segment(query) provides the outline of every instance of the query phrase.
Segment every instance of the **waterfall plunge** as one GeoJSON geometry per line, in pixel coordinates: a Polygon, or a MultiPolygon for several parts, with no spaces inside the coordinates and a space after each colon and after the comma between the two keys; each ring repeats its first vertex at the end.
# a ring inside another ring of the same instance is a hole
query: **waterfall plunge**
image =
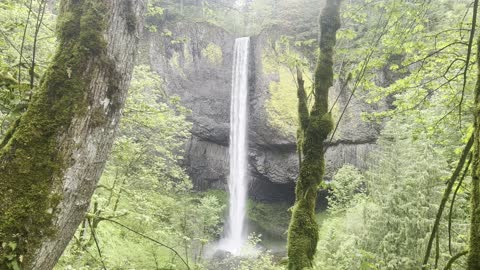
{"type": "Polygon", "coordinates": [[[220,248],[230,252],[235,255],[239,254],[246,241],[247,232],[245,227],[246,206],[248,186],[248,134],[247,130],[248,126],[248,81],[249,55],[250,37],[236,38],[234,51],[231,102],[230,117],[230,144],[229,148],[230,160],[230,172],[228,181],[229,193],[229,213],[225,235],[225,238],[220,241],[220,248]]]}

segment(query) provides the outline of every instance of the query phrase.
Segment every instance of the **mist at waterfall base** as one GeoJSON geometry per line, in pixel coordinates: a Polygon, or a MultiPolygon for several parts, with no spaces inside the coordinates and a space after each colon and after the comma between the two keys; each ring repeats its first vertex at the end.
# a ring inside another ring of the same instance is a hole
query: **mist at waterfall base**
{"type": "Polygon", "coordinates": [[[228,218],[224,229],[224,236],[213,248],[211,254],[217,251],[225,251],[235,256],[249,256],[256,253],[255,248],[247,244],[246,212],[247,208],[247,196],[249,179],[248,168],[248,77],[250,37],[243,37],[235,40],[234,57],[233,62],[230,119],[230,134],[229,155],[230,169],[228,182],[229,200],[228,218]]]}

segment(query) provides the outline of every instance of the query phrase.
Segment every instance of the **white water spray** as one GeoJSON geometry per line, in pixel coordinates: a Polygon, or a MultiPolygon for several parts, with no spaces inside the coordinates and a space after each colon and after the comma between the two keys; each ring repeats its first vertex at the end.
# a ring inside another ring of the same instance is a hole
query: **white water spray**
{"type": "Polygon", "coordinates": [[[248,125],[248,81],[249,55],[250,37],[236,38],[234,52],[233,71],[231,101],[230,118],[230,144],[229,148],[230,160],[230,172],[228,181],[229,193],[229,215],[225,234],[225,238],[220,241],[220,248],[230,252],[235,255],[239,254],[246,241],[247,235],[245,223],[247,194],[248,188],[248,135],[247,131],[248,125]]]}

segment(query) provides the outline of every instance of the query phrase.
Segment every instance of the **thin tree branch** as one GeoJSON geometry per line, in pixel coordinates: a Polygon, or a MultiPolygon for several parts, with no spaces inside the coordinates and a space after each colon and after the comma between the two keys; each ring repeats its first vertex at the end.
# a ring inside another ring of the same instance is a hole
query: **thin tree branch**
{"type": "Polygon", "coordinates": [[[465,164],[466,159],[469,154],[474,142],[474,137],[472,133],[467,144],[463,150],[462,154],[455,170],[447,183],[447,186],[444,192],[434,223],[427,246],[422,266],[422,270],[427,270],[428,261],[430,257],[432,247],[435,236],[437,232],[444,209],[455,182],[463,168],[465,164]]]}
{"type": "Polygon", "coordinates": [[[479,0],[475,0],[473,6],[472,24],[470,34],[468,46],[467,56],[465,68],[463,74],[463,84],[461,94],[461,98],[459,104],[459,124],[461,129],[462,114],[461,116],[462,109],[462,105],[464,98],[467,81],[467,75],[469,66],[469,62],[471,57],[472,50],[474,37],[475,33],[477,17],[478,4],[479,0]]]}
{"type": "Polygon", "coordinates": [[[435,258],[434,269],[437,269],[438,265],[438,263],[440,256],[440,246],[439,235],[441,234],[437,233],[436,236],[436,249],[435,258]]]}
{"type": "Polygon", "coordinates": [[[18,83],[20,86],[21,82],[21,72],[22,62],[23,52],[26,36],[27,31],[32,11],[33,0],[31,0],[28,8],[28,12],[27,19],[24,29],[21,46],[19,54],[19,58],[18,77],[18,83]]]}
{"type": "Polygon", "coordinates": [[[470,153],[469,161],[468,162],[463,173],[462,177],[461,177],[457,186],[453,194],[450,206],[449,213],[448,229],[448,233],[449,251],[450,255],[452,255],[452,250],[451,235],[452,221],[452,217],[453,209],[456,197],[457,194],[463,182],[471,164],[473,155],[470,153]]]}
{"type": "Polygon", "coordinates": [[[178,256],[185,265],[187,268],[189,270],[191,269],[189,265],[177,251],[173,248],[167,245],[160,242],[159,241],[148,236],[133,229],[114,220],[103,217],[95,216],[97,215],[91,215],[90,213],[90,217],[92,217],[107,221],[108,221],[121,227],[148,240],[157,244],[170,250],[177,256],[178,256]]]}
{"type": "MultiPolygon", "coordinates": [[[[374,38],[369,54],[365,58],[362,66],[360,70],[355,79],[355,83],[350,96],[340,116],[335,125],[335,127],[330,138],[329,142],[325,148],[323,153],[325,154],[332,142],[341,121],[345,112],[349,105],[358,87],[366,72],[369,63],[374,53],[374,49],[379,43],[382,39],[384,35],[389,31],[388,26],[392,16],[392,12],[391,11],[386,21],[386,22],[378,35],[378,37],[374,38]]],[[[393,23],[395,24],[398,23],[398,20],[393,23]]],[[[378,24],[381,22],[379,18],[378,24]]]]}
{"type": "Polygon", "coordinates": [[[468,254],[468,251],[465,251],[461,252],[452,257],[447,263],[447,264],[444,269],[444,270],[448,270],[452,268],[451,267],[456,260],[463,256],[468,254]]]}
{"type": "Polygon", "coordinates": [[[348,84],[351,79],[352,75],[353,74],[349,73],[347,79],[343,85],[340,91],[331,107],[329,111],[331,114],[335,106],[340,98],[342,94],[346,88],[348,84]]]}
{"type": "MultiPolygon", "coordinates": [[[[37,45],[38,39],[38,35],[41,28],[41,24],[42,24],[46,9],[47,4],[47,0],[43,0],[40,4],[39,9],[39,16],[37,16],[36,28],[35,30],[33,48],[31,65],[30,76],[30,89],[33,89],[34,85],[36,57],[37,45]]],[[[31,94],[30,92],[30,100],[31,98],[32,92],[31,94]]]]}
{"type": "Polygon", "coordinates": [[[330,138],[329,142],[325,148],[324,153],[324,155],[327,151],[333,140],[334,136],[336,133],[339,127],[341,121],[357,89],[366,72],[368,64],[373,54],[373,50],[371,50],[370,54],[368,54],[364,61],[364,63],[360,72],[356,77],[356,81],[348,100],[343,109],[342,112],[337,121],[334,129],[330,138]]]}
{"type": "MultiPolygon", "coordinates": [[[[9,39],[7,34],[3,31],[0,28],[0,35],[1,33],[7,43],[9,43],[12,48],[18,53],[20,54],[20,50],[17,48],[16,48],[14,43],[9,39]]],[[[24,61],[25,59],[25,62],[28,62],[27,57],[26,59],[23,55],[22,57],[24,61]]]]}
{"type": "Polygon", "coordinates": [[[74,234],[74,239],[80,248],[84,251],[94,260],[98,263],[101,263],[95,256],[91,254],[88,250],[82,243],[80,239],[75,235],[74,234]]]}
{"type": "Polygon", "coordinates": [[[107,269],[104,262],[102,254],[98,241],[94,227],[92,225],[91,220],[92,219],[88,218],[88,221],[92,234],[97,250],[100,257],[100,259],[102,266],[104,270],[108,270],[107,269]]]}
{"type": "Polygon", "coordinates": [[[459,41],[455,41],[440,48],[428,54],[424,57],[422,58],[409,63],[401,66],[399,69],[403,69],[420,62],[424,62],[429,58],[439,53],[452,46],[460,44],[463,45],[469,45],[464,43],[466,42],[459,41]]]}

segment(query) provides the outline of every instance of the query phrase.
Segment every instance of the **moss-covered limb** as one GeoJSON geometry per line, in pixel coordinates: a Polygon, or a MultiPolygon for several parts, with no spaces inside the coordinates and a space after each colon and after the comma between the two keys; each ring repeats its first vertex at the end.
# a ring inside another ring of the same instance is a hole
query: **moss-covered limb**
{"type": "Polygon", "coordinates": [[[302,130],[306,130],[308,125],[309,118],[309,114],[307,96],[305,89],[302,71],[297,66],[297,86],[298,108],[299,124],[300,122],[299,128],[302,130]]]}
{"type": "Polygon", "coordinates": [[[288,262],[288,269],[293,270],[298,270],[312,267],[312,263],[316,250],[316,245],[318,241],[318,225],[315,220],[314,213],[315,209],[311,202],[315,200],[313,193],[317,192],[309,192],[309,195],[304,198],[298,199],[293,209],[292,218],[289,228],[288,241],[289,245],[288,254],[289,257],[288,262]]]}
{"type": "Polygon", "coordinates": [[[320,185],[325,172],[325,165],[323,143],[332,129],[333,125],[330,114],[326,113],[321,117],[315,115],[311,115],[309,125],[304,133],[305,137],[302,148],[304,151],[304,157],[300,169],[300,174],[296,186],[296,202],[293,211],[288,233],[288,253],[289,259],[288,268],[291,270],[300,270],[309,267],[311,267],[318,240],[318,226],[315,220],[315,207],[318,189],[320,185]]]}
{"type": "Polygon", "coordinates": [[[0,151],[0,239],[1,243],[15,243],[15,248],[0,248],[0,269],[4,269],[15,260],[26,268],[42,240],[54,233],[51,222],[55,214],[54,210],[61,199],[61,195],[54,192],[60,184],[68,157],[63,156],[62,149],[58,149],[57,139],[66,133],[73,118],[77,115],[85,113],[88,106],[86,88],[91,79],[89,72],[93,63],[104,57],[106,43],[104,39],[109,14],[105,1],[87,0],[64,0],[61,4],[58,26],[59,46],[51,64],[44,76],[39,87],[36,91],[31,103],[4,147],[0,151]]]}
{"type": "Polygon", "coordinates": [[[462,154],[456,168],[452,174],[448,182],[446,187],[441,201],[437,213],[429,239],[423,262],[422,269],[428,269],[428,262],[430,257],[434,239],[435,239],[446,204],[452,191],[454,185],[461,173],[471,149],[474,143],[474,136],[472,135],[469,140],[467,144],[463,150],[462,154]]]}
{"type": "Polygon", "coordinates": [[[9,128],[5,134],[3,139],[0,143],[0,150],[8,144],[20,122],[20,118],[14,121],[14,122],[9,128]]]}
{"type": "Polygon", "coordinates": [[[298,106],[299,126],[297,132],[297,149],[299,160],[299,165],[301,169],[301,165],[303,157],[303,151],[302,149],[304,137],[304,131],[307,129],[309,121],[309,115],[307,95],[305,89],[302,71],[297,66],[297,90],[298,106]]]}
{"type": "MultiPolygon", "coordinates": [[[[469,251],[467,262],[467,270],[476,270],[480,269],[480,69],[477,73],[477,81],[474,96],[475,97],[474,104],[474,119],[475,117],[474,126],[474,149],[472,171],[471,203],[471,223],[470,228],[469,251]]],[[[477,67],[480,68],[480,39],[479,37],[477,45],[477,67]]]]}
{"type": "Polygon", "coordinates": [[[328,0],[322,12],[320,20],[321,37],[320,38],[320,54],[317,62],[317,66],[315,72],[315,80],[314,89],[315,101],[313,106],[312,113],[318,110],[318,114],[322,115],[328,111],[328,93],[329,89],[333,84],[333,61],[334,49],[336,42],[336,33],[340,27],[340,16],[339,12],[341,0],[328,0]]]}
{"type": "Polygon", "coordinates": [[[319,57],[315,73],[314,93],[315,99],[313,107],[309,114],[308,110],[305,91],[303,87],[303,81],[300,71],[297,75],[298,84],[299,112],[300,127],[297,140],[301,144],[300,148],[304,156],[300,166],[300,172],[296,187],[296,198],[288,233],[288,270],[300,270],[311,267],[318,240],[318,225],[314,219],[317,193],[325,172],[324,148],[323,144],[333,127],[331,115],[328,111],[328,90],[333,84],[333,56],[336,39],[336,32],[340,26],[339,9],[341,0],[328,0],[322,12],[321,19],[321,28],[322,34],[320,42],[321,53],[319,57]]]}
{"type": "Polygon", "coordinates": [[[301,270],[312,266],[313,258],[315,254],[318,240],[318,225],[315,219],[315,207],[318,189],[325,171],[325,161],[323,155],[323,142],[326,136],[316,132],[316,127],[323,125],[327,130],[331,130],[331,120],[328,118],[319,119],[320,124],[311,124],[307,130],[306,135],[306,140],[304,144],[305,156],[300,171],[300,175],[296,187],[296,202],[293,211],[288,233],[288,269],[293,270],[301,270]]]}

